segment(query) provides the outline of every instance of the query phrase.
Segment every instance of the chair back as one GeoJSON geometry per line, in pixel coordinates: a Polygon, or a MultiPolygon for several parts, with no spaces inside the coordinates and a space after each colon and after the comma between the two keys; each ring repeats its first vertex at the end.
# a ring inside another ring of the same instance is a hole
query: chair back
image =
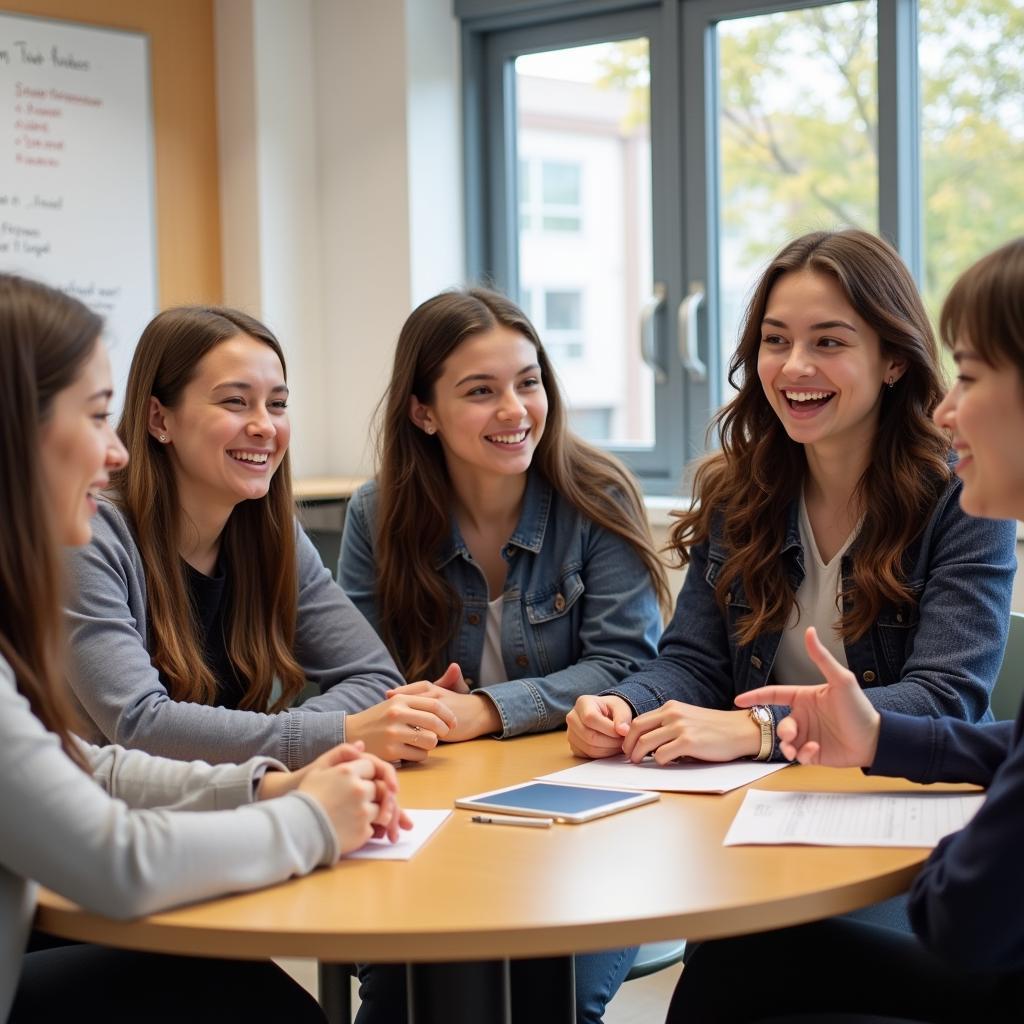
{"type": "Polygon", "coordinates": [[[992,693],[991,706],[997,720],[1014,720],[1017,716],[1024,693],[1024,614],[1013,612],[1010,617],[1009,635],[1003,662],[992,693]]]}

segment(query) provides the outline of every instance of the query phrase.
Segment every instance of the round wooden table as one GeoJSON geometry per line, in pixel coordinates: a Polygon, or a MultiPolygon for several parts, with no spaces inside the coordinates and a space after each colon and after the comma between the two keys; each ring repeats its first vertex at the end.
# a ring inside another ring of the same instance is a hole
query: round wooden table
{"type": "MultiPolygon", "coordinates": [[[[682,937],[699,940],[774,928],[843,913],[904,892],[927,855],[927,850],[805,847],[722,847],[722,839],[743,797],[743,789],[724,795],[663,794],[658,802],[581,825],[557,824],[549,830],[475,824],[469,811],[457,810],[410,862],[352,861],[267,889],[118,923],[88,912],[47,891],[40,896],[37,926],[58,936],[151,951],[257,958],[276,956],[311,957],[324,961],[438,962],[557,956],[682,937]]],[[[574,764],[562,732],[502,741],[487,739],[440,747],[425,764],[401,769],[402,802],[409,807],[450,807],[456,797],[508,785],[574,764]]],[[[868,778],[859,771],[790,767],[755,784],[756,788],[787,790],[904,790],[918,788],[901,780],[868,778]]]]}

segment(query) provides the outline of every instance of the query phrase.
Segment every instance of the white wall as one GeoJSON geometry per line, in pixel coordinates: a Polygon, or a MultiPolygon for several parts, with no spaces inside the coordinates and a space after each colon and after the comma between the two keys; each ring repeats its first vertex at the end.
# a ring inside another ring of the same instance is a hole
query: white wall
{"type": "Polygon", "coordinates": [[[225,301],[252,310],[280,335],[289,363],[293,428],[293,462],[297,476],[371,473],[369,423],[388,376],[395,338],[412,305],[464,277],[459,89],[458,28],[446,0],[216,0],[225,301]]]}

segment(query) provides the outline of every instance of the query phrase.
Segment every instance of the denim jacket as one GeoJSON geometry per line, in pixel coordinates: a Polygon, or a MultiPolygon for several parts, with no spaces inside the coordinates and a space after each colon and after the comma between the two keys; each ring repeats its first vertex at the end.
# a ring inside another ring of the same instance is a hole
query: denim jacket
{"type": "MultiPolygon", "coordinates": [[[[508,681],[478,688],[487,616],[488,586],[481,568],[475,564],[453,518],[450,539],[436,560],[436,566],[463,600],[460,624],[446,651],[445,660],[458,662],[470,687],[490,697],[500,714],[503,738],[560,727],[579,695],[599,692],[619,682],[655,655],[661,620],[656,596],[644,564],[627,542],[590,522],[534,471],[529,477],[520,519],[502,554],[508,565],[502,616],[501,649],[508,681]]],[[[339,583],[375,629],[379,625],[373,592],[377,573],[374,552],[377,486],[372,480],[354,494],[346,515],[339,565],[339,583]]]]}
{"type": "MultiPolygon", "coordinates": [[[[903,554],[903,569],[915,602],[884,607],[865,636],[844,646],[848,664],[872,703],[880,709],[933,717],[947,716],[968,721],[990,720],[989,699],[1005,649],[1015,567],[1015,523],[971,517],[959,508],[960,480],[953,478],[938,501],[922,533],[903,554]]],[[[713,585],[727,555],[719,524],[713,524],[711,540],[694,546],[675,613],[660,642],[658,658],[609,691],[626,699],[638,715],[672,700],[716,709],[732,709],[734,695],[775,681],[816,683],[822,680],[776,680],[771,676],[782,633],[764,633],[745,646],[738,642],[736,620],[751,610],[739,579],[731,585],[724,612],[717,602],[713,585]]],[[[804,554],[798,530],[798,501],[788,509],[788,526],[780,556],[795,589],[804,578],[804,554]]],[[[849,580],[856,542],[842,561],[843,583],[849,580]]],[[[789,708],[772,707],[777,722],[789,708]]],[[[776,743],[772,758],[781,759],[776,743]]]]}

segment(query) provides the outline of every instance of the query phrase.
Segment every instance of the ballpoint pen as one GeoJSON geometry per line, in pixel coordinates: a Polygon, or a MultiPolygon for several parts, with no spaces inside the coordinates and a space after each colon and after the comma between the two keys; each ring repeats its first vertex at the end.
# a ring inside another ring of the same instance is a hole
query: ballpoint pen
{"type": "Polygon", "coordinates": [[[537,828],[550,828],[555,820],[549,817],[521,817],[504,815],[496,816],[475,815],[471,817],[471,822],[486,824],[514,825],[537,828]]]}

